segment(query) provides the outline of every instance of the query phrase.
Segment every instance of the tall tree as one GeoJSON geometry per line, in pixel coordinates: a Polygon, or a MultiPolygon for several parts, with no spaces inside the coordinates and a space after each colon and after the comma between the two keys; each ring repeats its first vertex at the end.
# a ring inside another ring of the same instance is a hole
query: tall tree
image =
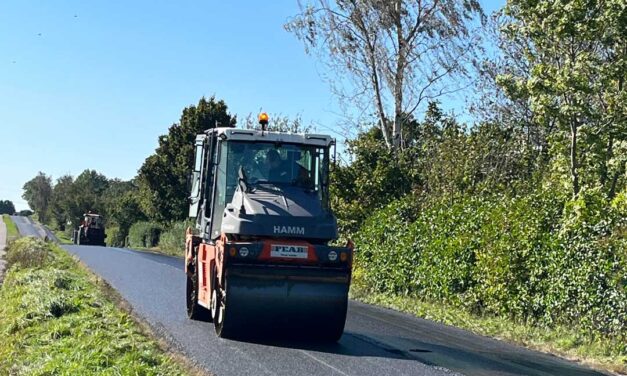
{"type": "Polygon", "coordinates": [[[65,230],[65,226],[68,221],[72,221],[78,211],[76,207],[74,183],[74,178],[70,175],[65,175],[57,179],[53,189],[51,204],[51,213],[56,222],[57,226],[60,230],[65,230]]]}
{"type": "Polygon", "coordinates": [[[506,36],[513,42],[526,44],[523,57],[530,69],[523,75],[512,72],[499,76],[499,82],[512,98],[528,97],[534,116],[540,124],[555,122],[562,140],[553,144],[554,149],[560,151],[568,162],[567,168],[573,195],[577,196],[583,183],[590,186],[601,185],[613,196],[618,181],[625,173],[627,130],[627,94],[625,90],[625,79],[627,68],[627,4],[622,0],[542,0],[509,0],[505,8],[505,13],[509,18],[503,29],[506,36]]]}
{"type": "Polygon", "coordinates": [[[167,134],[159,138],[159,145],[155,153],[147,158],[139,170],[137,179],[140,191],[140,198],[143,211],[151,218],[163,222],[182,219],[186,217],[189,193],[187,187],[187,180],[193,165],[193,145],[196,135],[206,130],[217,126],[226,127],[235,126],[236,118],[228,113],[227,105],[222,101],[212,97],[208,99],[202,98],[196,106],[192,105],[184,109],[179,122],[170,127],[167,134]]]}
{"type": "Polygon", "coordinates": [[[139,189],[134,179],[130,181],[122,181],[117,179],[109,180],[109,187],[104,193],[104,203],[107,216],[107,223],[117,225],[118,228],[117,239],[108,239],[111,241],[123,241],[128,234],[131,225],[139,221],[146,220],[146,217],[141,208],[139,194],[139,189]]]}
{"type": "Polygon", "coordinates": [[[51,177],[47,176],[43,172],[39,172],[37,176],[24,184],[23,189],[24,191],[22,197],[26,200],[30,207],[32,209],[36,212],[40,221],[47,224],[48,218],[48,211],[52,193],[52,182],[51,177]]]}
{"type": "Polygon", "coordinates": [[[434,99],[462,89],[459,78],[466,75],[480,46],[471,25],[478,17],[483,21],[483,13],[477,0],[337,0],[333,1],[319,0],[300,8],[302,12],[285,25],[287,30],[294,33],[305,45],[307,51],[317,50],[323,60],[337,75],[332,82],[346,83],[344,77],[350,81],[343,87],[333,86],[339,94],[353,104],[359,103],[364,112],[376,114],[385,144],[390,149],[395,150],[403,147],[403,128],[417,109],[434,99]]]}
{"type": "Polygon", "coordinates": [[[85,169],[80,175],[79,173],[70,189],[71,198],[66,203],[66,208],[70,221],[75,225],[79,223],[83,214],[90,211],[100,214],[106,217],[107,215],[104,202],[104,194],[109,186],[109,182],[106,176],[94,170],[85,169]]]}

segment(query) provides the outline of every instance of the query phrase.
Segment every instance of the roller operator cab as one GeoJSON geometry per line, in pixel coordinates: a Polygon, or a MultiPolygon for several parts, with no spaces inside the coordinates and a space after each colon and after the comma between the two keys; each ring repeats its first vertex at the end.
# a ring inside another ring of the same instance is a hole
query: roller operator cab
{"type": "Polygon", "coordinates": [[[187,230],[186,243],[187,308],[189,318],[203,318],[213,321],[217,335],[221,337],[247,336],[262,332],[291,334],[301,338],[313,338],[335,341],[342,336],[346,316],[352,259],[352,246],[338,247],[328,245],[337,235],[337,223],[329,204],[329,158],[335,142],[330,137],[322,135],[283,133],[229,128],[215,128],[197,136],[195,143],[195,164],[191,179],[190,216],[196,218],[196,231],[187,230]]]}

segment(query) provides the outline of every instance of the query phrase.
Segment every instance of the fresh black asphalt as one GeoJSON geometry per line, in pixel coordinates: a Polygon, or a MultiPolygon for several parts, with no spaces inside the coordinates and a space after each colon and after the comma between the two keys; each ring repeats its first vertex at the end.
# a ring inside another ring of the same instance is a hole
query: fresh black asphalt
{"type": "Polygon", "coordinates": [[[236,341],[216,338],[211,323],[188,320],[185,313],[185,278],[182,259],[178,258],[125,249],[105,247],[65,245],[64,247],[115,288],[131,306],[135,313],[148,322],[155,332],[203,368],[215,375],[442,375],[552,375],[587,376],[603,374],[565,360],[469,333],[463,330],[421,319],[409,315],[356,302],[350,302],[345,334],[337,344],[325,344],[289,341],[269,338],[262,341],[236,341]]]}

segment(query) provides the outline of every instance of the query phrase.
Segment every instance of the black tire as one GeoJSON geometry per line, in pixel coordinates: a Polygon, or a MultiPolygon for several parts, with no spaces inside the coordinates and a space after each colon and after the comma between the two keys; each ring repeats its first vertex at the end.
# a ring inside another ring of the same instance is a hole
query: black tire
{"type": "MultiPolygon", "coordinates": [[[[228,296],[228,277],[225,277],[224,292],[223,294],[218,293],[218,291],[214,289],[214,293],[218,297],[217,302],[217,307],[215,316],[213,319],[215,331],[218,337],[223,338],[234,338],[236,335],[236,330],[234,324],[233,326],[232,314],[229,313],[228,308],[224,302],[229,300],[224,298],[228,296]]],[[[217,288],[217,284],[213,285],[217,288]]]]}
{"type": "Polygon", "coordinates": [[[322,327],[316,328],[315,332],[312,332],[312,339],[327,343],[333,343],[338,342],[343,335],[346,321],[348,302],[348,298],[342,305],[341,313],[334,319],[324,323],[322,327]]]}
{"type": "Polygon", "coordinates": [[[188,317],[193,320],[208,321],[212,321],[211,318],[210,311],[198,303],[199,291],[197,260],[197,256],[196,256],[192,265],[190,265],[191,273],[186,276],[186,305],[188,317]]]}
{"type": "Polygon", "coordinates": [[[319,332],[317,336],[314,333],[314,339],[318,339],[324,342],[334,343],[339,341],[343,335],[344,329],[344,323],[340,324],[335,324],[330,327],[326,328],[320,332],[319,332]]]}

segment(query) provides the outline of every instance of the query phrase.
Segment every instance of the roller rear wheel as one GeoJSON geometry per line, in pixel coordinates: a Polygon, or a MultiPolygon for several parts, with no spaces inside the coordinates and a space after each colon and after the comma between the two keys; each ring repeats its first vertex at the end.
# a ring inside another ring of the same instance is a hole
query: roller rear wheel
{"type": "Polygon", "coordinates": [[[225,338],[233,338],[236,334],[236,332],[233,323],[232,313],[229,312],[227,304],[228,290],[228,278],[225,277],[224,289],[221,291],[219,285],[214,284],[215,288],[212,297],[212,309],[215,331],[218,337],[225,338]]]}
{"type": "Polygon", "coordinates": [[[190,319],[205,321],[211,321],[211,316],[209,311],[198,303],[199,293],[199,283],[197,257],[196,257],[193,264],[189,266],[193,269],[192,273],[187,275],[186,280],[186,302],[187,314],[190,319]]]}

